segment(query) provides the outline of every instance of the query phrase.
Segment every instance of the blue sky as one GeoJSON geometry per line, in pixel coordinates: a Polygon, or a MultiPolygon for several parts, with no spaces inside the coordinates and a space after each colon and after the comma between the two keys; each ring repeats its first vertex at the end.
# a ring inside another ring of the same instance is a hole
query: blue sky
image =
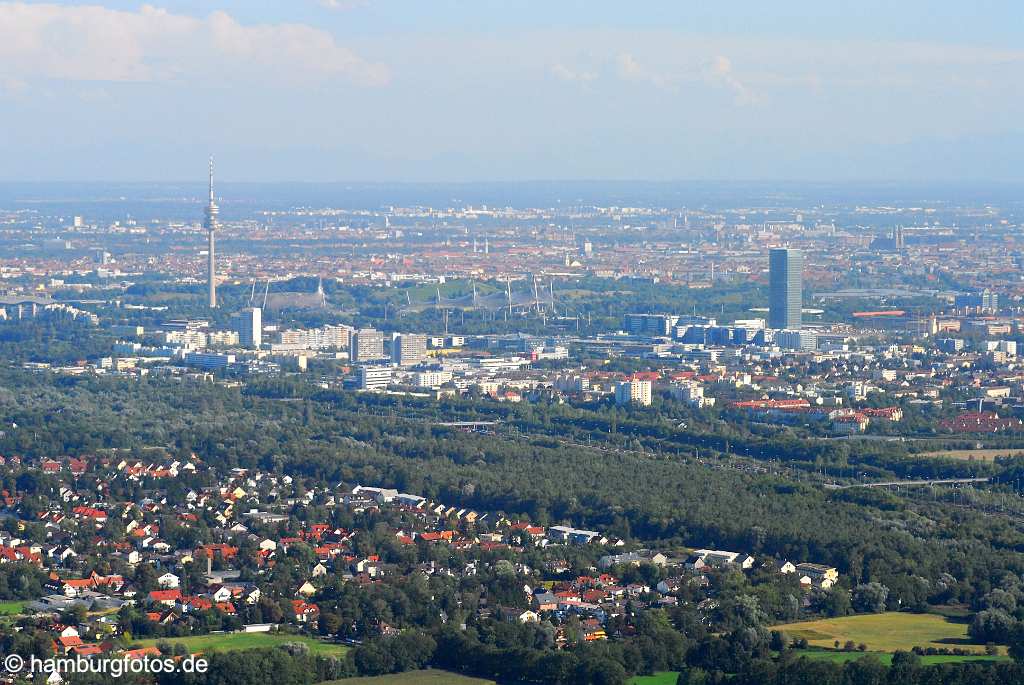
{"type": "Polygon", "coordinates": [[[173,2],[0,2],[0,126],[10,134],[0,138],[0,180],[185,180],[202,174],[206,154],[216,153],[221,177],[234,180],[389,181],[457,181],[550,179],[897,180],[1024,180],[1024,9],[1016,2],[670,2],[439,0],[177,0],[173,2]]]}

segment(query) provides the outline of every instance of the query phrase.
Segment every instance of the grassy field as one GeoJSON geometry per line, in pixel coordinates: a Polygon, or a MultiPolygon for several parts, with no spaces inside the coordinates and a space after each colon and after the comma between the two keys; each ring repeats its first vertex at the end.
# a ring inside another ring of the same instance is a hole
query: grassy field
{"type": "Polygon", "coordinates": [[[972,644],[967,636],[967,627],[965,623],[951,621],[947,617],[931,614],[918,614],[890,612],[879,614],[869,614],[786,624],[775,626],[774,629],[783,631],[791,637],[803,637],[813,646],[832,648],[836,639],[842,644],[851,639],[857,645],[864,643],[869,651],[890,652],[898,650],[908,651],[916,646],[924,647],[949,648],[960,647],[980,653],[984,653],[984,645],[972,644]]]}
{"type": "MultiPolygon", "coordinates": [[[[838,663],[844,663],[848,661],[853,661],[867,655],[873,656],[886,665],[891,665],[893,654],[886,652],[848,652],[813,648],[806,650],[799,650],[793,653],[800,657],[806,657],[811,659],[832,661],[838,663]]],[[[925,665],[969,661],[985,661],[1008,660],[1007,656],[990,656],[982,654],[968,656],[958,655],[926,655],[921,657],[921,663],[925,665]]]]}
{"type": "Polygon", "coordinates": [[[361,678],[353,678],[330,682],[322,685],[495,685],[494,681],[468,677],[450,672],[430,669],[382,676],[361,678]]]}
{"type": "Polygon", "coordinates": [[[968,460],[992,462],[995,458],[1013,455],[1022,453],[1024,450],[1003,448],[999,449],[947,450],[926,452],[920,453],[914,456],[924,457],[943,458],[961,460],[968,460]]]}
{"type": "Polygon", "coordinates": [[[24,611],[24,607],[27,601],[2,601],[0,604],[0,615],[7,616],[16,615],[21,613],[24,611]]]}
{"type": "Polygon", "coordinates": [[[274,646],[292,642],[300,642],[309,646],[311,653],[329,656],[343,656],[349,649],[343,645],[327,643],[310,637],[275,633],[225,633],[176,638],[138,640],[133,643],[142,646],[149,646],[164,641],[174,644],[183,644],[191,652],[233,651],[274,646]]]}

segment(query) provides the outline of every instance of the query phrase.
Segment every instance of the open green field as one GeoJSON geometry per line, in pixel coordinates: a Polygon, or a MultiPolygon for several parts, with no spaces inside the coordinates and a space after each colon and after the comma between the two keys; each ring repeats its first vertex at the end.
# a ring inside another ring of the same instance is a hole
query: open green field
{"type": "Polygon", "coordinates": [[[678,672],[672,671],[657,672],[648,676],[635,676],[629,680],[629,685],[675,685],[678,678],[678,672]]]}
{"type": "Polygon", "coordinates": [[[899,612],[878,613],[792,623],[774,626],[773,629],[783,631],[791,637],[806,638],[811,646],[832,648],[836,639],[842,644],[851,639],[857,645],[864,643],[869,651],[877,652],[910,651],[913,647],[962,648],[980,653],[984,653],[984,645],[972,643],[967,635],[967,623],[950,621],[947,617],[931,614],[915,614],[899,612]]]}
{"type": "Polygon", "coordinates": [[[7,616],[16,615],[22,613],[27,602],[28,601],[13,600],[15,601],[4,601],[0,602],[0,615],[7,616]]]}
{"type": "Polygon", "coordinates": [[[495,685],[494,681],[469,677],[446,671],[428,669],[374,677],[354,678],[330,682],[322,685],[495,685]]]}
{"type": "Polygon", "coordinates": [[[986,449],[946,450],[925,452],[914,455],[921,457],[943,458],[961,460],[968,460],[992,462],[998,457],[1002,457],[1021,454],[1024,450],[1016,448],[1010,449],[1005,448],[1001,449],[986,449]]]}
{"type": "MultiPolygon", "coordinates": [[[[843,663],[856,660],[867,655],[875,657],[882,663],[886,665],[891,665],[893,654],[886,652],[850,652],[812,648],[807,650],[799,650],[793,653],[799,656],[817,660],[826,660],[838,663],[843,663]]],[[[1008,660],[1007,656],[991,656],[983,654],[978,654],[969,656],[957,655],[926,655],[921,657],[921,664],[928,665],[968,661],[993,661],[1008,660]]]]}
{"type": "Polygon", "coordinates": [[[329,656],[343,656],[348,650],[347,646],[324,642],[310,637],[277,633],[224,633],[185,637],[139,640],[132,643],[142,646],[151,646],[163,641],[173,644],[183,644],[191,652],[234,651],[274,646],[289,643],[300,642],[308,645],[311,653],[329,656]]]}

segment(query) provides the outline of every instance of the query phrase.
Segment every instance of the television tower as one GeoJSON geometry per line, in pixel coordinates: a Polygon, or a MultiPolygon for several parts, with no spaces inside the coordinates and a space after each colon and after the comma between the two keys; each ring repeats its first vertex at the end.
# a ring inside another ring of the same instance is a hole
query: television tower
{"type": "Polygon", "coordinates": [[[218,220],[219,208],[215,200],[213,182],[214,161],[211,154],[209,162],[209,200],[205,212],[204,228],[208,231],[208,307],[217,308],[215,257],[215,232],[218,226],[218,220]]]}

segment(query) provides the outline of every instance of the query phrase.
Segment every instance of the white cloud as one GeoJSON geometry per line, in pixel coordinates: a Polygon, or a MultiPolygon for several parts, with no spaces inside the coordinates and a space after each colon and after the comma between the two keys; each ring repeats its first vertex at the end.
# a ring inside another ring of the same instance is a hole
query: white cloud
{"type": "Polygon", "coordinates": [[[598,77],[597,73],[592,71],[583,71],[570,68],[561,63],[557,63],[552,66],[550,70],[553,75],[560,80],[571,82],[576,82],[586,84],[595,81],[598,77]]]}
{"type": "Polygon", "coordinates": [[[631,53],[619,53],[615,60],[615,74],[619,79],[647,84],[659,89],[675,93],[683,84],[703,81],[714,86],[725,88],[732,92],[735,103],[741,105],[753,104],[759,101],[757,95],[743,82],[736,76],[730,59],[722,55],[717,55],[696,64],[692,61],[676,64],[671,67],[656,69],[643,64],[631,53]]]}
{"type": "Polygon", "coordinates": [[[676,90],[676,80],[673,76],[653,71],[643,65],[630,53],[620,53],[616,59],[616,73],[621,79],[648,84],[663,90],[676,90]]]}
{"type": "Polygon", "coordinates": [[[337,44],[330,33],[302,24],[242,24],[225,12],[214,12],[203,20],[147,5],[136,11],[119,11],[97,6],[69,6],[0,1],[0,63],[4,64],[7,78],[28,81],[39,78],[78,81],[151,82],[163,81],[224,82],[235,80],[288,83],[339,78],[359,85],[372,86],[386,84],[390,77],[388,67],[366,61],[351,50],[337,44]]]}
{"type": "MultiPolygon", "coordinates": [[[[571,80],[574,73],[589,73],[596,76],[588,82],[592,88],[614,87],[615,80],[645,85],[672,94],[719,89],[736,106],[747,106],[808,95],[815,105],[838,102],[838,92],[848,96],[855,89],[870,97],[927,97],[955,87],[988,93],[1017,93],[1024,84],[1024,49],[919,42],[806,40],[789,45],[781,52],[775,39],[686,34],[668,30],[636,31],[599,30],[567,35],[550,31],[537,32],[516,40],[529,42],[537,53],[543,52],[546,68],[563,80],[571,80]]],[[[501,51],[515,48],[496,45],[499,60],[501,51]]],[[[968,98],[958,104],[969,105],[968,98]]]]}
{"type": "Polygon", "coordinates": [[[743,83],[735,76],[730,58],[721,55],[717,55],[705,64],[703,72],[707,80],[714,84],[726,87],[733,92],[735,102],[742,105],[753,104],[758,101],[757,96],[743,83]]]}

